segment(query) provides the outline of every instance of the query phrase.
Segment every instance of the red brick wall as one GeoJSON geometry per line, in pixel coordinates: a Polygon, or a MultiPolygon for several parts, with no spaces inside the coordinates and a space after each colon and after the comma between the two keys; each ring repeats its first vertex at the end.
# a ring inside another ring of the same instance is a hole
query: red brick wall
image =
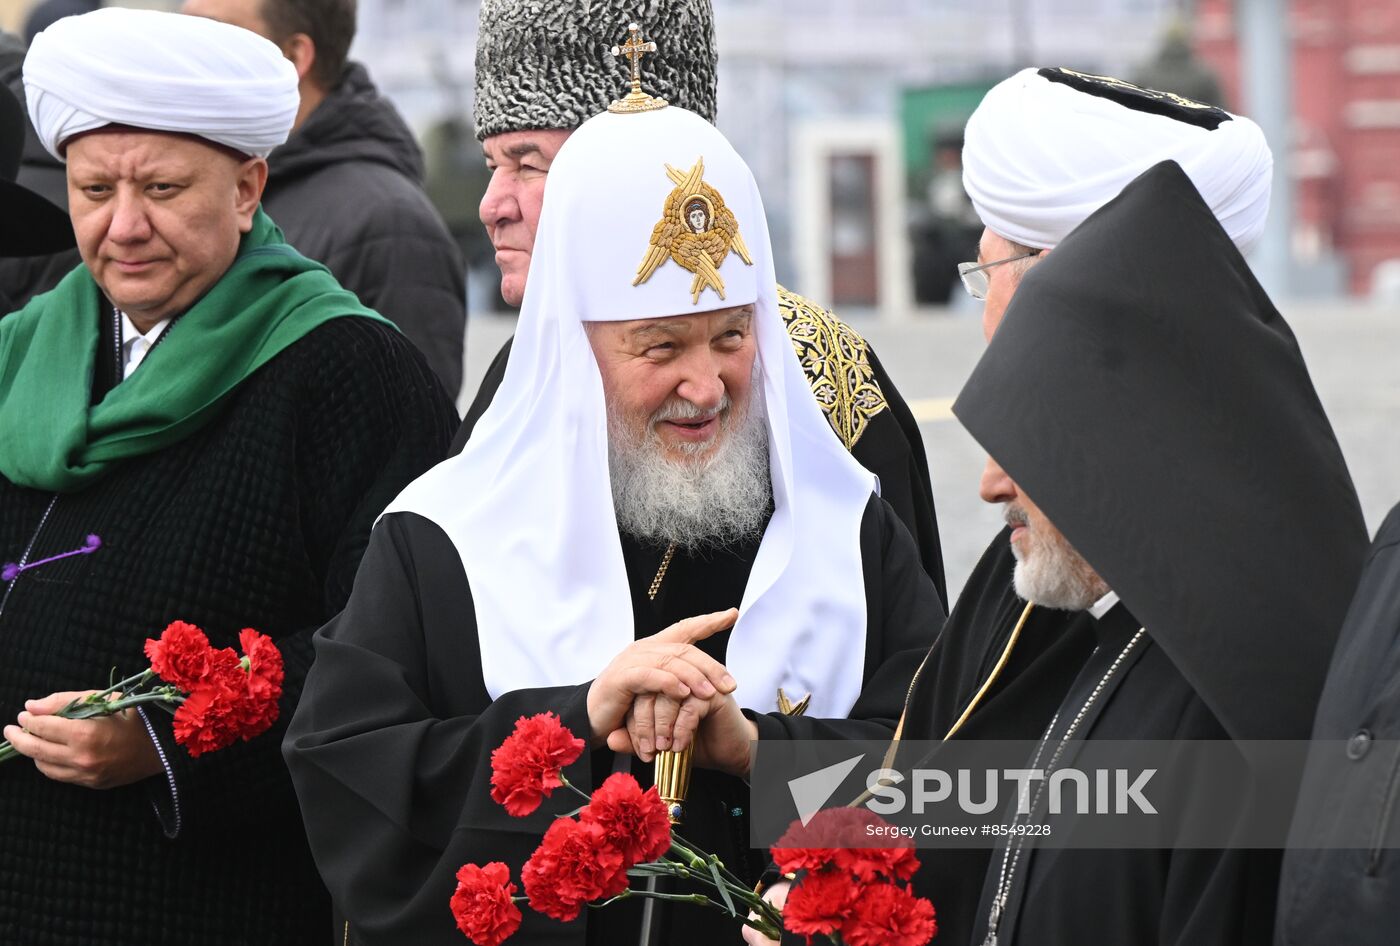
{"type": "MultiPolygon", "coordinates": [[[[1294,142],[1291,169],[1295,182],[1295,253],[1302,259],[1334,247],[1347,261],[1352,292],[1367,293],[1375,264],[1387,259],[1400,259],[1400,4],[1392,0],[1290,0],[1288,29],[1293,45],[1294,142]]],[[[1248,113],[1241,89],[1238,40],[1234,20],[1234,0],[1198,0],[1195,34],[1197,53],[1220,73],[1230,108],[1248,113]]],[[[1287,167],[1276,153],[1277,172],[1287,167]]]]}

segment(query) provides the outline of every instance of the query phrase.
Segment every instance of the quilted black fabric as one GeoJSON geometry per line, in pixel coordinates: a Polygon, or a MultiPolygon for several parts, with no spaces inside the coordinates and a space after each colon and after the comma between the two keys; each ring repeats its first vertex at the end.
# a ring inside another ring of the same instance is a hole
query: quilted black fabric
{"type": "Polygon", "coordinates": [[[457,418],[423,357],[395,330],[370,320],[343,317],[314,330],[246,381],[214,422],[174,448],[129,462],[90,489],[56,497],[0,481],[0,562],[17,562],[32,540],[31,562],[80,547],[89,533],[101,536],[102,548],[25,572],[0,590],[0,720],[11,723],[27,698],[105,685],[112,671],[127,675],[144,667],[143,642],[177,618],[200,625],[216,645],[235,645],[239,629],[250,626],[275,637],[286,658],[287,678],[279,722],[269,734],[195,760],[171,742],[169,714],[149,711],[177,773],[179,812],[177,835],[165,777],[105,792],[48,781],[25,759],[0,765],[0,942],[8,944],[269,944],[324,942],[329,932],[329,904],[306,846],[293,789],[278,749],[311,659],[310,634],[344,605],[374,518],[405,484],[444,456],[457,418]],[[153,810],[153,799],[167,807],[164,825],[153,810]]]}

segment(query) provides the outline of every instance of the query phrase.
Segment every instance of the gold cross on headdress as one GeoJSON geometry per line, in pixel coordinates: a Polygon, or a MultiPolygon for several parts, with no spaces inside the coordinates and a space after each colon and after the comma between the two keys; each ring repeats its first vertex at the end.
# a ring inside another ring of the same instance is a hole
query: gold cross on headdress
{"type": "Polygon", "coordinates": [[[654,110],[667,106],[667,101],[646,94],[641,90],[640,65],[642,56],[647,53],[655,53],[658,47],[655,42],[641,40],[639,24],[633,22],[628,25],[629,37],[624,44],[610,48],[612,55],[630,59],[631,83],[631,91],[622,99],[613,101],[609,106],[608,111],[616,113],[628,113],[654,110]]]}

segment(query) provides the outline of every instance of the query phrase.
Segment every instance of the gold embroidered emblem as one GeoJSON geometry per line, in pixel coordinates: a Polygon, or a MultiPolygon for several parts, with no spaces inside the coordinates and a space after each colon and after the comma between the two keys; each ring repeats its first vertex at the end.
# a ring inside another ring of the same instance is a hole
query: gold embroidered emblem
{"type": "Polygon", "coordinates": [[[703,290],[710,287],[724,300],[724,282],[718,270],[729,251],[734,250],[747,265],[753,265],[750,253],[739,233],[739,225],[718,191],[703,181],[704,165],[701,156],[688,172],[681,172],[669,164],[665,165],[668,177],[675,186],[666,199],[662,219],[655,225],[649,241],[649,248],[631,285],[636,286],[646,282],[668,257],[695,275],[691,285],[692,301],[696,304],[703,290]]]}
{"type": "Polygon", "coordinates": [[[650,96],[642,91],[640,77],[640,60],[645,53],[655,53],[658,47],[655,42],[641,40],[639,24],[633,22],[628,25],[629,39],[620,46],[613,46],[610,53],[616,57],[626,57],[630,62],[631,91],[622,99],[613,101],[608,108],[609,112],[623,114],[650,111],[668,106],[666,100],[650,96]]]}
{"type": "Polygon", "coordinates": [[[870,365],[867,346],[863,338],[828,311],[779,285],[778,290],[779,308],[791,340],[815,397],[832,427],[848,450],[852,450],[872,419],[888,406],[870,365]]]}

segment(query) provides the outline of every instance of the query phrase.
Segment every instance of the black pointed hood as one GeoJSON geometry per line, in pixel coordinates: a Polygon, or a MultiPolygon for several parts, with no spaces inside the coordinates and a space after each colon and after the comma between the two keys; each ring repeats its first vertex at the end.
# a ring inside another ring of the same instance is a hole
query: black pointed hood
{"type": "Polygon", "coordinates": [[[1337,633],[1359,574],[1367,539],[1362,513],[1345,463],[1293,335],[1192,183],[1175,162],[1162,162],[1143,174],[1081,225],[1025,276],[996,333],[952,409],[957,417],[1121,597],[1235,739],[1306,739],[1337,633]]]}

